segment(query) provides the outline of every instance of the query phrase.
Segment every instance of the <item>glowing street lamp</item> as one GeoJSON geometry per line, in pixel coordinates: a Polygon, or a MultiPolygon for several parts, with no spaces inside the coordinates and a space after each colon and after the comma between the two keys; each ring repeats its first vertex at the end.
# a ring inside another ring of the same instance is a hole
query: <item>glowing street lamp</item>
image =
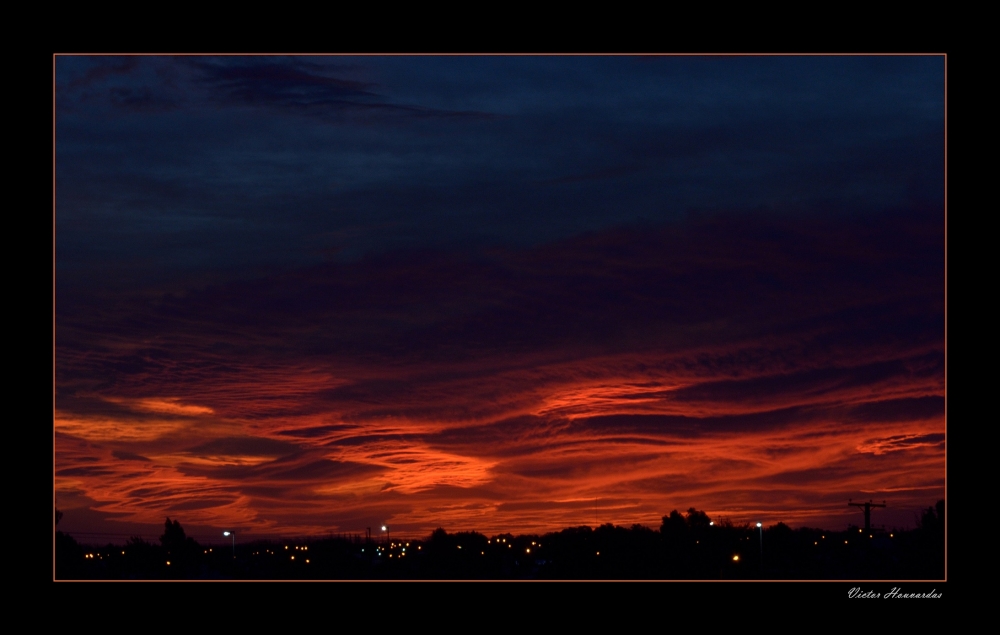
{"type": "Polygon", "coordinates": [[[233,555],[234,560],[235,558],[235,532],[233,531],[224,531],[223,534],[224,537],[232,537],[233,555]]]}
{"type": "Polygon", "coordinates": [[[388,529],[386,525],[382,525],[381,529],[386,535],[386,544],[390,543],[389,542],[389,533],[388,529]]]}

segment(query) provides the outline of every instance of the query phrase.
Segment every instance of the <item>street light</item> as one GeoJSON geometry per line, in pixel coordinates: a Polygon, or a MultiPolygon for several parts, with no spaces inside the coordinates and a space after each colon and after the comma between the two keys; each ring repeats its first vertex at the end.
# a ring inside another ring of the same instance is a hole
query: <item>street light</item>
{"type": "Polygon", "coordinates": [[[389,542],[389,533],[386,525],[382,525],[381,529],[386,535],[386,544],[390,543],[389,542]]]}
{"type": "Polygon", "coordinates": [[[224,531],[223,534],[224,537],[232,537],[233,555],[234,560],[235,558],[235,532],[233,531],[224,531]]]}
{"type": "Polygon", "coordinates": [[[756,525],[759,530],[760,534],[760,555],[761,567],[761,571],[763,570],[762,539],[762,523],[757,521],[756,525]]]}

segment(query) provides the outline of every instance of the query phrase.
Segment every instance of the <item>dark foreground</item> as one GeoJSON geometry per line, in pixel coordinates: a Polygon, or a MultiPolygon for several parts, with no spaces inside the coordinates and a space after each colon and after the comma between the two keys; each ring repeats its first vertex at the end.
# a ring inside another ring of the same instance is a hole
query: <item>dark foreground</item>
{"type": "Polygon", "coordinates": [[[925,513],[917,530],[896,531],[852,529],[836,532],[806,528],[793,530],[781,523],[765,528],[711,522],[704,513],[691,509],[684,515],[674,512],[665,517],[658,531],[638,524],[628,528],[606,524],[595,529],[580,527],[542,535],[500,535],[488,537],[475,532],[449,533],[440,528],[424,540],[367,541],[360,538],[337,538],[260,541],[231,545],[201,545],[185,535],[178,522],[169,523],[159,545],[134,538],[124,545],[86,546],[59,531],[56,536],[56,579],[223,579],[298,580],[493,579],[720,580],[940,580],[944,578],[944,501],[925,513]]]}

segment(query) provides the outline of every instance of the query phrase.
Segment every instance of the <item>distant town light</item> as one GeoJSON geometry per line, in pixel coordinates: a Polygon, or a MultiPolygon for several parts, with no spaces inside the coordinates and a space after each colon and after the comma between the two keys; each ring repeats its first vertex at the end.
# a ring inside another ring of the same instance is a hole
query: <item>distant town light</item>
{"type": "Polygon", "coordinates": [[[739,555],[734,555],[732,559],[734,560],[732,561],[738,561],[739,559],[739,555]]]}

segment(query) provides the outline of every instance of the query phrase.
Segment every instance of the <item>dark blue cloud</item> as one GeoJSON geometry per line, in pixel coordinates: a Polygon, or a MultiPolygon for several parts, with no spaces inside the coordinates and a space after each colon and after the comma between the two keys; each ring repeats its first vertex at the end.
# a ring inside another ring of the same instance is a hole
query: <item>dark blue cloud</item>
{"type": "Polygon", "coordinates": [[[57,60],[57,261],[60,285],[116,287],[157,284],[198,285],[210,273],[232,277],[252,267],[295,267],[327,258],[356,259],[367,253],[454,244],[531,245],[636,220],[667,222],[691,210],[780,210],[791,214],[868,213],[915,205],[940,207],[943,200],[943,61],[935,57],[813,57],[741,58],[665,57],[644,61],[629,57],[154,57],[62,57],[57,60]]]}
{"type": "Polygon", "coordinates": [[[149,458],[138,454],[125,451],[120,451],[116,450],[112,452],[112,456],[120,460],[127,461],[139,461],[148,462],[151,460],[149,458]]]}

